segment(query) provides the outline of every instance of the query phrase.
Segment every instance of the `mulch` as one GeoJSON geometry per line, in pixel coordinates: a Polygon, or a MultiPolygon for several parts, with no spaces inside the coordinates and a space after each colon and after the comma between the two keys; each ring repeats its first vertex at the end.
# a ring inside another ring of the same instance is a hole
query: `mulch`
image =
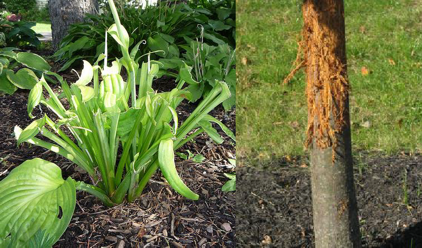
{"type": "MultiPolygon", "coordinates": [[[[309,164],[306,158],[288,158],[268,166],[263,170],[250,167],[237,167],[236,220],[236,234],[237,244],[241,247],[314,247],[314,241],[312,221],[312,208],[309,164]]],[[[409,154],[385,155],[378,153],[369,154],[360,151],[355,161],[355,183],[356,187],[363,247],[422,247],[422,154],[409,154]],[[405,191],[407,191],[408,203],[404,203],[405,191]]]]}
{"type": "MultiPolygon", "coordinates": [[[[184,153],[188,150],[195,154],[202,154],[205,158],[204,162],[199,164],[189,160],[182,160],[176,156],[176,163],[180,176],[190,188],[200,196],[199,201],[191,201],[177,194],[167,183],[160,172],[156,173],[145,189],[143,195],[133,203],[126,203],[110,208],[106,208],[94,197],[83,192],[77,192],[77,203],[74,215],[68,228],[55,247],[213,247],[235,247],[235,217],[234,213],[235,199],[234,192],[221,192],[222,185],[228,180],[223,173],[232,173],[234,169],[227,159],[235,159],[235,144],[216,127],[225,139],[224,143],[220,145],[214,144],[207,135],[200,135],[195,141],[185,144],[179,151],[184,153]]],[[[11,96],[0,94],[0,180],[7,176],[11,170],[26,160],[39,157],[57,164],[62,168],[64,178],[70,176],[75,179],[89,182],[88,176],[76,168],[72,163],[58,155],[42,148],[25,144],[17,148],[13,133],[13,129],[16,124],[23,128],[31,123],[26,111],[26,107],[29,91],[19,90],[11,96]]],[[[214,116],[235,132],[235,109],[227,113],[220,107],[210,113],[214,116]]],[[[177,111],[182,121],[195,106],[189,103],[183,103],[177,111]]],[[[157,90],[165,90],[175,82],[164,78],[159,82],[157,90]]],[[[33,113],[38,117],[49,110],[44,108],[36,108],[33,113]]],[[[72,82],[75,78],[75,74],[71,72],[63,73],[65,78],[72,82]]],[[[57,86],[52,87],[57,90],[57,86]]]]}

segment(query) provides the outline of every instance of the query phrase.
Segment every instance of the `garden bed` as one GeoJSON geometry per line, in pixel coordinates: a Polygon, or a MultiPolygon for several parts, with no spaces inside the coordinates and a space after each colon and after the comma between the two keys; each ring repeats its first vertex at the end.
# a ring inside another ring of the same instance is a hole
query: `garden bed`
{"type": "MultiPolygon", "coordinates": [[[[242,247],[266,246],[271,247],[314,247],[314,240],[312,222],[312,209],[310,177],[308,163],[305,159],[294,159],[288,158],[268,166],[263,170],[247,167],[238,167],[237,172],[238,190],[236,196],[237,244],[242,247]]],[[[355,158],[355,183],[356,187],[363,247],[422,247],[422,155],[401,154],[392,156],[387,156],[380,154],[362,154],[360,158],[355,158]],[[405,188],[407,192],[408,204],[404,204],[405,188]],[[404,181],[407,173],[407,182],[404,181]]]]}
{"type": "MultiPolygon", "coordinates": [[[[201,153],[206,159],[200,164],[176,157],[176,162],[180,175],[190,188],[201,196],[198,201],[191,201],[176,193],[166,182],[160,173],[156,174],[148,184],[142,196],[132,204],[125,203],[112,208],[106,208],[94,197],[83,192],[78,192],[75,213],[68,228],[55,247],[103,247],[107,246],[128,247],[235,247],[235,238],[234,193],[226,193],[221,191],[221,187],[228,180],[222,172],[232,172],[234,168],[226,161],[230,158],[234,158],[235,151],[233,142],[226,137],[225,142],[221,145],[214,144],[207,135],[201,135],[193,142],[189,142],[177,151],[186,153],[188,150],[195,154],[201,153]]],[[[0,160],[2,164],[0,171],[0,180],[6,177],[12,169],[28,159],[39,157],[57,164],[63,169],[64,178],[70,176],[75,179],[89,181],[88,176],[67,160],[42,148],[25,144],[18,148],[13,133],[14,126],[26,127],[31,121],[27,113],[26,108],[29,91],[18,90],[14,95],[0,95],[0,160]]],[[[235,131],[235,110],[226,113],[221,106],[210,114],[219,119],[232,130],[235,131]]],[[[185,119],[192,108],[191,104],[185,103],[177,110],[181,120],[185,119]]],[[[156,90],[165,90],[172,81],[167,79],[158,83],[156,90]]],[[[39,118],[47,109],[37,107],[33,114],[39,118]]],[[[64,75],[69,81],[74,82],[74,76],[70,73],[64,75]]],[[[54,86],[55,91],[59,89],[54,86]]]]}

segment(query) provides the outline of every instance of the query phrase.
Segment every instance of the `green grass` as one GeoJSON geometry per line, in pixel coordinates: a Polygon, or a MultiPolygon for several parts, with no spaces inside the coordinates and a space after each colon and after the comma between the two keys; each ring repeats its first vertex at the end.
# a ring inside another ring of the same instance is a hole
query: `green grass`
{"type": "Polygon", "coordinates": [[[36,23],[36,26],[35,26],[31,28],[37,33],[46,32],[51,32],[51,23],[38,23],[40,22],[36,23]]]}
{"type": "MultiPolygon", "coordinates": [[[[400,151],[422,151],[422,5],[420,0],[389,0],[377,1],[355,0],[345,2],[346,33],[349,77],[352,88],[350,101],[351,112],[353,149],[394,153],[400,151]],[[362,66],[368,68],[371,73],[365,77],[361,73],[362,66]],[[389,60],[395,61],[394,66],[389,60]]],[[[239,64],[237,68],[238,72],[237,115],[238,155],[241,161],[246,161],[249,165],[286,156],[299,156],[305,153],[303,146],[307,120],[304,73],[298,73],[289,85],[282,85],[283,80],[293,67],[302,25],[300,1],[256,0],[239,0],[237,6],[237,28],[238,32],[237,45],[239,64]]]]}

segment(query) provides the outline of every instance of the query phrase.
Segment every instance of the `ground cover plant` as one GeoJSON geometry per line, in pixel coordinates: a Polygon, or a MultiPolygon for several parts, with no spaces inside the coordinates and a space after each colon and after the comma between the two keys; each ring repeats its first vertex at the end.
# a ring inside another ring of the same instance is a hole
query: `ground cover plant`
{"type": "Polygon", "coordinates": [[[46,148],[63,156],[75,163],[90,175],[93,185],[70,178],[62,180],[60,168],[52,163],[39,159],[29,160],[14,170],[1,182],[2,188],[7,194],[0,202],[3,214],[0,241],[4,244],[20,245],[32,243],[38,246],[50,246],[55,243],[64,231],[69,222],[75,207],[75,189],[86,191],[96,196],[105,204],[110,206],[121,203],[125,197],[130,202],[141,194],[143,189],[150,178],[159,167],[169,183],[175,190],[188,198],[195,200],[199,197],[187,187],[178,176],[174,162],[174,150],[205,131],[216,143],[221,143],[222,139],[209,122],[217,123],[234,140],[234,135],[219,121],[207,114],[231,95],[225,82],[219,82],[210,94],[201,102],[179,128],[175,109],[182,101],[190,96],[189,87],[184,88],[186,83],[194,84],[187,68],[183,72],[176,88],[169,92],[156,93],[151,87],[152,81],[158,70],[158,64],[149,61],[139,65],[135,59],[137,50],[129,51],[129,35],[120,22],[114,4],[110,1],[111,8],[116,24],[110,27],[109,33],[119,43],[124,57],[115,61],[109,67],[105,61],[103,69],[97,64],[102,60],[107,61],[107,52],[93,65],[84,61],[84,69],[78,81],[70,86],[59,75],[45,70],[46,74],[56,77],[61,84],[63,92],[60,96],[55,93],[43,78],[31,90],[28,101],[28,114],[31,115],[35,107],[40,103],[48,107],[59,118],[55,122],[46,115],[42,118],[34,121],[23,130],[19,127],[15,127],[15,136],[19,144],[25,142],[46,148]],[[123,66],[129,74],[128,82],[123,81],[119,71],[123,66]],[[69,104],[69,109],[64,107],[59,98],[66,99],[69,104]],[[39,133],[51,141],[46,141],[34,137],[39,133]],[[121,157],[117,156],[120,142],[122,150],[121,157]],[[68,136],[61,128],[66,128],[72,136],[68,136]],[[44,98],[43,89],[47,91],[49,98],[44,98]],[[99,71],[102,71],[102,82],[99,81],[99,71]],[[42,214],[30,215],[41,210],[42,214]],[[93,87],[88,85],[93,80],[93,87]]]}
{"type": "MultiPolygon", "coordinates": [[[[346,40],[349,78],[351,85],[350,106],[351,110],[353,155],[355,164],[354,171],[363,247],[419,247],[421,243],[420,235],[422,215],[420,208],[421,142],[420,95],[421,91],[419,71],[420,55],[420,18],[422,11],[419,1],[403,1],[378,2],[356,1],[351,2],[345,1],[346,40]]],[[[303,24],[301,18],[301,0],[282,3],[274,1],[238,1],[238,38],[240,68],[239,73],[238,104],[240,111],[238,126],[240,141],[238,153],[241,165],[237,171],[239,182],[236,201],[237,231],[238,245],[243,246],[296,247],[311,247],[315,246],[309,161],[303,147],[306,139],[307,116],[304,73],[298,72],[286,85],[282,82],[296,66],[295,62],[303,24]]]]}

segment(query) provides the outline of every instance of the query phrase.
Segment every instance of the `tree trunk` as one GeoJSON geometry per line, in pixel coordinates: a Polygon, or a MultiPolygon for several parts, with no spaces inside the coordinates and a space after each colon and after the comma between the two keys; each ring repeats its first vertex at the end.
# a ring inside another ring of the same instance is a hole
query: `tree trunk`
{"type": "Polygon", "coordinates": [[[311,151],[311,176],[313,207],[313,216],[316,248],[347,247],[361,247],[358,213],[353,178],[353,169],[351,149],[351,139],[349,109],[349,85],[347,77],[344,16],[343,0],[305,0],[302,8],[304,22],[302,47],[304,54],[304,64],[306,68],[307,82],[306,90],[308,102],[308,132],[307,145],[311,151]]]}
{"type": "Polygon", "coordinates": [[[62,39],[66,36],[69,26],[74,23],[82,22],[84,18],[87,13],[94,14],[98,14],[98,4],[97,0],[49,0],[48,4],[51,22],[52,24],[52,34],[53,46],[55,50],[57,50],[62,39]]]}

